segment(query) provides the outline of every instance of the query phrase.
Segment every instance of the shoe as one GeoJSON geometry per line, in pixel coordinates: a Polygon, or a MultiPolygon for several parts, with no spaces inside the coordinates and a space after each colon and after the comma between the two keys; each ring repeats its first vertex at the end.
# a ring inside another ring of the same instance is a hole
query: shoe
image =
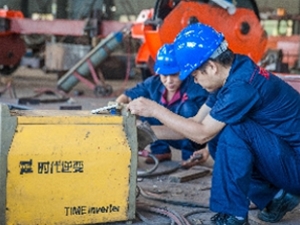
{"type": "Polygon", "coordinates": [[[300,202],[300,196],[295,196],[286,192],[284,192],[281,197],[277,199],[273,199],[267,206],[266,208],[258,213],[258,218],[263,221],[268,222],[274,223],[279,221],[283,218],[286,213],[293,210],[300,202]]]}
{"type": "Polygon", "coordinates": [[[215,222],[219,219],[218,218],[225,216],[225,214],[221,213],[217,213],[209,219],[211,220],[211,221],[215,223],[217,223],[215,222]]]}
{"type": "Polygon", "coordinates": [[[246,218],[242,220],[237,219],[235,216],[225,214],[221,213],[218,213],[211,217],[211,221],[217,225],[249,225],[248,218],[246,218]]]}
{"type": "MultiPolygon", "coordinates": [[[[153,154],[158,160],[160,162],[166,161],[170,161],[172,156],[171,153],[166,153],[162,154],[153,154]]],[[[154,164],[155,162],[152,157],[148,156],[145,161],[146,164],[154,164]]]]}

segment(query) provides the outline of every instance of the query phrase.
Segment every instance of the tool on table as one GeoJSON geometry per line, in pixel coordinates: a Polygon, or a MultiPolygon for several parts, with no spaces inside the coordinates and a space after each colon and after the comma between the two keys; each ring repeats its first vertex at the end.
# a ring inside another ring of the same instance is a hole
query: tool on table
{"type": "Polygon", "coordinates": [[[183,168],[188,169],[194,166],[199,165],[199,159],[200,161],[203,157],[203,155],[201,154],[198,154],[191,156],[189,159],[184,162],[185,163],[180,166],[183,168]]]}
{"type": "Polygon", "coordinates": [[[97,109],[92,110],[91,113],[94,114],[107,113],[116,114],[119,110],[119,113],[124,106],[125,105],[120,103],[114,102],[109,102],[108,105],[97,109]]]}
{"type": "Polygon", "coordinates": [[[196,154],[198,155],[193,155],[188,161],[188,162],[192,162],[202,159],[203,155],[201,154],[196,154]]]}
{"type": "MultiPolygon", "coordinates": [[[[145,147],[155,141],[158,140],[153,130],[152,129],[150,124],[146,121],[143,122],[138,124],[137,127],[137,136],[138,146],[138,150],[144,150],[145,147]]],[[[122,109],[125,108],[125,104],[119,103],[113,101],[109,101],[107,106],[92,110],[91,113],[94,114],[109,113],[114,115],[115,114],[119,114],[122,109]]]]}

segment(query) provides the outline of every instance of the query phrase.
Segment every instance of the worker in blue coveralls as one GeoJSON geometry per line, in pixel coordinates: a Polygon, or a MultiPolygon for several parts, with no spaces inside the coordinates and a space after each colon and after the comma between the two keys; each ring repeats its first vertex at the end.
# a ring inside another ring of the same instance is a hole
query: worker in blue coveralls
{"type": "MultiPolygon", "coordinates": [[[[184,117],[191,117],[195,115],[200,107],[203,105],[207,98],[208,92],[202,88],[202,87],[195,83],[192,77],[187,77],[181,80],[179,78],[179,68],[175,60],[175,57],[173,45],[169,44],[165,44],[158,51],[154,66],[155,75],[148,78],[134,87],[127,90],[116,99],[116,102],[121,103],[127,103],[134,99],[142,96],[156,102],[174,113],[184,117]]],[[[180,140],[160,140],[156,141],[150,145],[151,153],[160,161],[172,160],[170,145],[175,148],[181,150],[182,164],[185,167],[189,167],[196,163],[200,163],[205,160],[204,156],[202,160],[192,162],[188,162],[195,151],[205,147],[205,145],[198,145],[187,139],[180,140]]],[[[154,118],[141,118],[142,121],[147,120],[150,125],[161,125],[160,121],[154,118]]],[[[153,158],[147,157],[145,162],[150,164],[154,162],[153,158]]],[[[202,153],[198,151],[199,155],[202,153]]]]}
{"type": "Polygon", "coordinates": [[[179,33],[174,41],[174,46],[177,63],[180,67],[180,79],[191,77],[211,94],[207,101],[200,109],[196,116],[191,119],[182,118],[154,102],[144,98],[139,98],[131,102],[126,106],[131,113],[146,117],[153,117],[159,120],[164,126],[152,127],[158,139],[175,139],[186,137],[200,144],[208,142],[209,151],[214,159],[214,164],[210,202],[210,209],[218,213],[211,219],[218,225],[247,225],[249,202],[252,201],[260,210],[258,214],[259,219],[268,222],[276,222],[281,220],[286,213],[293,210],[300,203],[300,94],[293,88],[278,77],[260,67],[247,56],[233,53],[229,48],[223,35],[207,25],[198,23],[187,26],[179,33]]]}

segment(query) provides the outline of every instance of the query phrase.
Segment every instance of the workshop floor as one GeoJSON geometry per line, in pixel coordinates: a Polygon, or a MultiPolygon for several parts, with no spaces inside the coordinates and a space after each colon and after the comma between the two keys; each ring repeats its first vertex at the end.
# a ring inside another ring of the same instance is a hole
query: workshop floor
{"type": "MultiPolygon", "coordinates": [[[[211,183],[211,173],[214,160],[210,159],[201,167],[196,167],[192,169],[195,174],[201,174],[205,176],[193,179],[183,182],[178,182],[173,176],[180,172],[188,172],[177,167],[180,160],[180,152],[177,150],[172,150],[172,157],[173,161],[160,164],[155,172],[157,175],[138,179],[138,187],[140,187],[140,193],[137,199],[137,212],[152,223],[157,224],[171,224],[169,219],[165,216],[156,213],[145,211],[145,207],[153,206],[152,210],[159,208],[167,213],[184,215],[190,222],[190,224],[198,225],[203,224],[210,224],[210,217],[215,214],[208,209],[211,183]],[[167,171],[171,172],[166,174],[167,171]]],[[[19,99],[26,98],[31,98],[37,93],[36,91],[44,89],[56,91],[57,75],[53,73],[45,73],[41,70],[20,67],[13,75],[13,84],[16,94],[16,98],[12,98],[7,90],[0,98],[0,103],[4,103],[16,106],[19,106],[30,109],[53,109],[57,110],[64,106],[70,107],[73,106],[80,107],[84,110],[90,110],[105,106],[126,88],[131,87],[141,80],[140,76],[127,80],[106,80],[106,83],[112,85],[114,93],[109,97],[95,97],[92,90],[88,89],[83,83],[78,83],[69,94],[69,100],[62,102],[53,102],[58,99],[56,95],[48,95],[44,94],[39,96],[39,99],[48,99],[50,103],[18,105],[19,99]],[[79,92],[83,92],[83,95],[78,95],[79,92]]],[[[287,214],[282,221],[276,224],[283,225],[295,225],[300,224],[300,205],[294,211],[287,214]]],[[[267,224],[260,221],[256,218],[257,210],[250,210],[249,216],[250,224],[252,225],[256,224],[260,225],[267,224]]],[[[144,163],[144,158],[139,157],[138,171],[144,171],[151,168],[144,163]]],[[[118,222],[109,224],[115,225],[132,223],[137,225],[149,223],[137,219],[129,222],[118,222]]],[[[6,82],[2,76],[0,82],[6,82]]],[[[0,83],[0,91],[4,85],[0,83]]]]}

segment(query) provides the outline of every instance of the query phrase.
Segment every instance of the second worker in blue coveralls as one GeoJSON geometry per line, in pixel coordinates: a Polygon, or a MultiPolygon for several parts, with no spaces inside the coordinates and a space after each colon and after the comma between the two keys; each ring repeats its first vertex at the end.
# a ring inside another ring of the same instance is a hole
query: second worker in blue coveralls
{"type": "Polygon", "coordinates": [[[227,47],[227,43],[222,33],[217,32],[212,27],[199,23],[187,26],[179,33],[174,42],[177,63],[180,67],[180,78],[193,77],[195,81],[210,93],[208,100],[200,109],[196,116],[191,119],[181,117],[162,107],[154,102],[144,98],[139,98],[131,102],[127,106],[131,113],[143,116],[156,118],[166,126],[152,127],[158,139],[175,139],[185,137],[201,144],[208,142],[210,152],[215,161],[213,171],[210,205],[211,210],[218,213],[211,220],[218,225],[248,225],[248,211],[250,200],[260,209],[258,219],[268,222],[279,222],[286,213],[294,209],[300,203],[300,94],[283,80],[260,67],[247,56],[235,54],[227,47]]]}
{"type": "MultiPolygon", "coordinates": [[[[156,75],[152,76],[136,85],[135,87],[128,89],[116,99],[116,102],[121,103],[127,103],[141,96],[152,100],[165,107],[174,113],[184,117],[191,117],[195,115],[200,107],[203,105],[207,98],[208,94],[202,87],[195,83],[192,77],[188,77],[182,80],[179,79],[179,68],[175,59],[175,55],[173,45],[169,44],[166,44],[159,49],[155,62],[154,69],[156,75]]],[[[154,154],[159,161],[171,160],[171,151],[170,146],[181,151],[181,156],[184,161],[182,166],[189,167],[193,165],[193,164],[200,163],[206,160],[205,155],[202,160],[191,162],[186,161],[192,156],[194,152],[204,147],[204,145],[198,145],[187,139],[182,139],[180,140],[160,140],[156,141],[150,145],[151,153],[154,154]]],[[[146,120],[151,125],[161,125],[160,121],[155,118],[141,118],[142,121],[146,120]]],[[[152,158],[148,157],[145,163],[154,163],[152,158]]]]}

